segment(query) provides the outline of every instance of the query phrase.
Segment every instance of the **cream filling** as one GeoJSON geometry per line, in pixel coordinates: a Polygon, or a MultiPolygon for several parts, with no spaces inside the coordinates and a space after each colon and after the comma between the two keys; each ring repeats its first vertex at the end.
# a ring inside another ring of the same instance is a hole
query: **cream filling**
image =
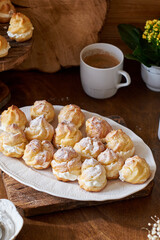
{"type": "Polygon", "coordinates": [[[7,42],[7,48],[3,49],[0,49],[0,55],[4,55],[4,54],[8,53],[8,51],[10,48],[9,42],[8,44],[7,42]]]}
{"type": "Polygon", "coordinates": [[[3,145],[3,149],[8,152],[12,153],[16,153],[14,152],[19,153],[17,150],[17,148],[15,147],[4,144],[3,145]]]}
{"type": "Polygon", "coordinates": [[[4,13],[0,13],[0,18],[10,18],[12,15],[12,13],[7,13],[9,14],[4,13]]]}
{"type": "Polygon", "coordinates": [[[88,187],[101,187],[102,185],[102,183],[95,180],[93,181],[86,181],[81,179],[80,182],[81,183],[88,187]]]}
{"type": "Polygon", "coordinates": [[[43,163],[42,165],[34,164],[30,165],[33,167],[39,168],[43,168],[44,169],[48,167],[50,163],[48,162],[43,163]]]}
{"type": "Polygon", "coordinates": [[[63,178],[67,180],[74,181],[78,179],[78,175],[67,172],[58,172],[53,169],[53,174],[61,178],[63,178]]]}
{"type": "Polygon", "coordinates": [[[31,34],[31,33],[34,28],[32,27],[33,28],[29,31],[25,33],[20,34],[14,33],[16,34],[13,34],[9,31],[7,31],[7,33],[10,38],[15,38],[16,39],[20,37],[23,37],[24,38],[31,34]]]}

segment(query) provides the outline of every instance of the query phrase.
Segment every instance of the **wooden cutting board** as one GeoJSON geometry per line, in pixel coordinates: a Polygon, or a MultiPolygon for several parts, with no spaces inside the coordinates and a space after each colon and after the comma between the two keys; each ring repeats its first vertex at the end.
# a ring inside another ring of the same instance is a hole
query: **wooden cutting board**
{"type": "MultiPolygon", "coordinates": [[[[50,195],[33,189],[20,183],[11,177],[4,173],[2,173],[2,176],[7,195],[9,200],[11,200],[15,205],[21,214],[22,215],[26,217],[42,214],[65,210],[82,207],[83,206],[90,206],[104,204],[111,202],[117,201],[118,200],[110,201],[112,200],[102,202],[86,201],[79,201],[68,199],[61,198],[52,196],[50,195]]],[[[125,198],[120,200],[130,199],[134,198],[147,196],[151,193],[153,186],[153,180],[146,188],[125,198]]],[[[125,125],[124,119],[118,116],[110,116],[110,118],[114,120],[123,125],[125,125]]]]}

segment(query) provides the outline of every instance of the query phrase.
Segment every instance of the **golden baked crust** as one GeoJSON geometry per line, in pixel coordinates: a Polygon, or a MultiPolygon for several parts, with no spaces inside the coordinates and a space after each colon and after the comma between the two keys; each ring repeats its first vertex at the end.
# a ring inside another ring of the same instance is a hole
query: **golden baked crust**
{"type": "Polygon", "coordinates": [[[31,107],[30,112],[31,118],[34,119],[39,116],[42,115],[44,115],[45,119],[49,122],[51,122],[54,118],[54,116],[55,114],[53,105],[45,100],[40,100],[42,101],[35,101],[33,106],[31,107]]]}
{"type": "Polygon", "coordinates": [[[106,136],[112,129],[112,128],[109,123],[105,120],[99,117],[95,116],[94,116],[90,118],[86,121],[86,130],[87,136],[88,136],[92,138],[96,137],[101,139],[102,141],[106,136]]]}
{"type": "Polygon", "coordinates": [[[130,137],[124,132],[120,129],[116,130],[113,130],[109,133],[107,135],[105,139],[106,140],[106,144],[107,148],[111,149],[115,152],[120,156],[125,159],[134,155],[135,149],[134,145],[130,137]]]}
{"type": "Polygon", "coordinates": [[[125,160],[120,157],[112,150],[110,149],[106,149],[104,152],[100,153],[97,159],[105,168],[107,177],[107,179],[117,179],[119,176],[119,172],[122,168],[124,164],[125,160]]]}
{"type": "Polygon", "coordinates": [[[12,124],[8,126],[7,125],[6,131],[2,132],[0,135],[0,152],[1,152],[5,155],[9,157],[12,157],[21,158],[24,152],[25,147],[27,143],[27,140],[24,133],[22,129],[19,128],[17,124],[12,124]]]}
{"type": "Polygon", "coordinates": [[[57,148],[59,148],[61,146],[69,146],[73,147],[75,144],[76,143],[82,138],[82,134],[80,130],[76,128],[74,124],[70,122],[64,121],[60,123],[59,123],[56,129],[55,128],[54,143],[57,148]]]}
{"type": "Polygon", "coordinates": [[[53,137],[54,133],[54,129],[52,125],[46,121],[45,117],[42,115],[34,119],[29,123],[29,127],[26,128],[25,131],[26,136],[28,140],[38,139],[39,140],[47,140],[51,141],[53,137]]]}
{"type": "Polygon", "coordinates": [[[53,158],[54,152],[54,148],[50,141],[46,140],[41,141],[36,139],[34,139],[28,144],[26,146],[23,157],[24,160],[27,165],[32,167],[36,169],[45,169],[49,167],[53,158]]]}
{"type": "Polygon", "coordinates": [[[82,156],[82,160],[84,160],[86,158],[94,158],[96,159],[101,152],[105,150],[104,144],[98,139],[94,138],[87,137],[83,138],[79,141],[79,142],[75,144],[74,148],[76,151],[77,152],[82,156]]]}
{"type": "Polygon", "coordinates": [[[3,57],[7,56],[8,55],[8,51],[10,47],[9,43],[7,41],[4,37],[0,35],[0,58],[3,57]]]}
{"type": "Polygon", "coordinates": [[[87,191],[97,192],[102,190],[106,185],[107,183],[106,172],[103,166],[96,160],[92,158],[91,159],[87,159],[83,162],[82,167],[81,174],[79,177],[78,182],[81,188],[82,188],[87,191]]]}
{"type": "Polygon", "coordinates": [[[5,23],[9,22],[10,19],[13,13],[17,12],[16,11],[10,0],[0,0],[0,23],[5,23]]]}
{"type": "Polygon", "coordinates": [[[28,122],[24,112],[20,110],[17,106],[13,105],[11,106],[6,110],[2,112],[1,119],[1,125],[2,129],[4,129],[5,130],[7,126],[14,123],[18,125],[23,131],[27,123],[28,122]]]}
{"type": "Polygon", "coordinates": [[[128,182],[134,184],[139,184],[143,183],[149,178],[151,174],[149,165],[148,164],[145,159],[142,158],[136,155],[132,157],[127,159],[125,162],[124,166],[122,168],[119,173],[120,175],[120,180],[128,182]]]}
{"type": "Polygon", "coordinates": [[[58,121],[59,123],[65,121],[69,121],[75,124],[76,127],[79,128],[82,126],[85,120],[85,118],[84,114],[81,110],[79,106],[72,104],[68,105],[67,105],[62,108],[58,116],[58,121]]]}
{"type": "Polygon", "coordinates": [[[51,164],[53,172],[57,179],[65,182],[69,181],[73,181],[77,180],[81,172],[81,167],[82,163],[81,160],[81,156],[71,147],[63,147],[59,149],[58,149],[56,153],[54,154],[54,158],[51,164]]]}
{"type": "Polygon", "coordinates": [[[32,37],[33,31],[33,26],[29,18],[23,14],[21,13],[14,13],[11,18],[10,20],[9,27],[7,33],[9,37],[13,40],[16,40],[18,42],[23,42],[28,40],[32,37]]]}

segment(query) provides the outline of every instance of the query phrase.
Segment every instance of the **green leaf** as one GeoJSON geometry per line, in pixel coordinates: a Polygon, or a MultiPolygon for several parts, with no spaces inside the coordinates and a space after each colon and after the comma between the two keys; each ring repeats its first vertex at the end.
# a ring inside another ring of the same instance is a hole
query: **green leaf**
{"type": "Polygon", "coordinates": [[[118,30],[123,41],[133,50],[137,47],[138,44],[139,46],[139,42],[140,40],[142,35],[142,31],[141,30],[137,28],[132,25],[128,24],[119,24],[118,26],[118,30]]]}

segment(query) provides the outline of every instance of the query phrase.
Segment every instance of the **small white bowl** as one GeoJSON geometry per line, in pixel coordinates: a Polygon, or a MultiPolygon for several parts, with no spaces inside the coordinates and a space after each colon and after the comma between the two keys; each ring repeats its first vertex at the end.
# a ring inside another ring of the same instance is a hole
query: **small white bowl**
{"type": "Polygon", "coordinates": [[[15,239],[15,238],[18,234],[22,228],[23,224],[23,219],[21,216],[18,212],[14,204],[10,201],[6,199],[0,199],[0,234],[0,239],[7,240],[11,240],[15,239]]]}

